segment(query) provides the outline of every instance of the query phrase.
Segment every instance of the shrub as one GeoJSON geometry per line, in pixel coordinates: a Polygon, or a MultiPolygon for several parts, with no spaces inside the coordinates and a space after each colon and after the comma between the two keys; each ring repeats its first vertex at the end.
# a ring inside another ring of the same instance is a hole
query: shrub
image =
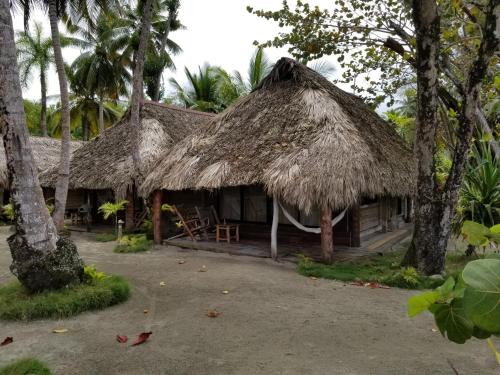
{"type": "Polygon", "coordinates": [[[6,366],[0,368],[0,375],[51,375],[52,373],[48,367],[43,363],[36,359],[30,358],[23,358],[12,363],[6,366]]]}
{"type": "Polygon", "coordinates": [[[114,233],[100,233],[96,235],[95,240],[99,242],[107,242],[116,241],[117,237],[114,233]]]}
{"type": "Polygon", "coordinates": [[[402,268],[397,272],[387,277],[381,279],[380,281],[385,284],[405,288],[416,288],[421,281],[420,277],[417,270],[413,267],[405,267],[407,268],[402,268]]]}
{"type": "Polygon", "coordinates": [[[95,267],[85,267],[85,282],[80,284],[68,286],[59,290],[49,291],[32,294],[25,290],[20,283],[16,281],[0,287],[0,319],[11,320],[30,320],[48,318],[58,319],[75,315],[84,311],[100,309],[126,301],[130,294],[129,284],[124,278],[114,275],[107,276],[95,270],[95,267]]]}
{"type": "Polygon", "coordinates": [[[122,237],[118,245],[115,247],[114,252],[121,253],[131,253],[142,252],[146,251],[150,249],[152,245],[152,241],[147,239],[146,234],[141,234],[139,235],[127,235],[122,237]]]}

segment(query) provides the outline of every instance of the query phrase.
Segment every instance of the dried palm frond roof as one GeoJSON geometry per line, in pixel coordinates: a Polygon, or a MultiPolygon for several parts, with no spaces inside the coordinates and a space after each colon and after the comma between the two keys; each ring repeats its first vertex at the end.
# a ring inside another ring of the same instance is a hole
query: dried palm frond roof
{"type": "MultiPolygon", "coordinates": [[[[105,130],[103,135],[97,136],[73,154],[70,170],[70,189],[88,189],[93,190],[110,189],[114,191],[118,199],[125,197],[128,189],[134,185],[135,172],[132,156],[134,141],[131,136],[130,111],[127,111],[122,118],[113,126],[105,130]]],[[[141,165],[140,175],[145,175],[149,169],[150,165],[164,152],[180,141],[196,128],[209,119],[213,115],[201,112],[153,102],[144,102],[141,106],[140,118],[141,122],[140,136],[138,140],[141,165]]],[[[54,186],[57,178],[57,170],[53,169],[47,171],[40,176],[42,186],[54,186]]]]}
{"type": "Polygon", "coordinates": [[[258,88],[218,115],[159,159],[141,187],[141,193],[145,195],[156,189],[176,190],[187,189],[213,189],[230,186],[258,184],[264,185],[268,194],[273,195],[305,211],[316,205],[328,205],[333,209],[345,207],[358,202],[361,197],[383,195],[404,196],[411,192],[414,180],[412,154],[391,126],[383,120],[360,99],[343,91],[314,71],[289,58],[282,58],[258,88]]]}
{"type": "MultiPolygon", "coordinates": [[[[60,139],[46,137],[30,136],[30,142],[35,162],[39,173],[51,168],[58,168],[60,157],[61,147],[61,143],[60,139]]],[[[9,189],[8,174],[5,152],[4,149],[3,142],[0,142],[0,189],[9,189]]],[[[78,141],[71,141],[71,153],[82,146],[86,142],[78,141]]]]}

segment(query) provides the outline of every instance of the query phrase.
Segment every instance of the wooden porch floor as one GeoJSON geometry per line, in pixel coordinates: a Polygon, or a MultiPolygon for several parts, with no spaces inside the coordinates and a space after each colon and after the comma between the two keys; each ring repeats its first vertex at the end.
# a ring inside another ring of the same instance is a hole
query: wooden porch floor
{"type": "MultiPolygon", "coordinates": [[[[254,240],[246,239],[242,240],[238,243],[234,242],[229,243],[223,242],[218,243],[214,240],[198,240],[195,242],[188,238],[179,238],[172,240],[164,240],[163,244],[189,249],[201,250],[224,253],[228,253],[232,255],[241,255],[265,258],[270,258],[270,243],[263,240],[254,240]]],[[[377,253],[384,253],[392,250],[393,245],[399,242],[410,235],[412,230],[412,225],[407,225],[402,228],[386,233],[376,233],[362,243],[362,247],[335,246],[333,261],[340,261],[348,260],[377,253]]],[[[280,259],[295,261],[297,260],[296,254],[303,254],[319,261],[321,253],[321,249],[319,245],[312,244],[288,243],[278,243],[278,255],[280,259]]]]}

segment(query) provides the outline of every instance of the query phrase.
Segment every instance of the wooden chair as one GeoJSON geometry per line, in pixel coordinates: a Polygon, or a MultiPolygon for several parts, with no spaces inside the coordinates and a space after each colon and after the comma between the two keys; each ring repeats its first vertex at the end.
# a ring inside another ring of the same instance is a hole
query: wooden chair
{"type": "Polygon", "coordinates": [[[175,205],[172,205],[172,209],[173,213],[177,218],[178,222],[180,222],[182,226],[183,233],[177,235],[169,238],[170,240],[172,239],[179,238],[185,236],[189,236],[195,243],[197,240],[195,235],[203,234],[206,240],[208,240],[208,233],[207,231],[210,226],[210,222],[208,217],[200,216],[200,211],[196,208],[180,208],[175,205]]]}

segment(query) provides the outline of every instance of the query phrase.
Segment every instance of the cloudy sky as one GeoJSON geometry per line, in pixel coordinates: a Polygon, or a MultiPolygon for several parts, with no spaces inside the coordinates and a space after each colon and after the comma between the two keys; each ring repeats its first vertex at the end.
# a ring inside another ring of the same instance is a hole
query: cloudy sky
{"type": "MultiPolygon", "coordinates": [[[[177,72],[165,71],[164,78],[175,76],[179,82],[185,82],[183,70],[185,65],[192,71],[205,62],[220,66],[231,72],[236,69],[242,72],[246,72],[249,60],[255,49],[253,45],[253,40],[264,41],[276,36],[279,29],[276,22],[259,18],[247,12],[246,7],[249,5],[257,9],[275,10],[280,8],[282,0],[181,0],[181,5],[179,17],[187,29],[172,33],[171,38],[183,48],[183,53],[173,59],[177,67],[177,72]]],[[[29,87],[24,90],[24,97],[31,99],[40,99],[40,86],[35,76],[29,87]]],[[[53,67],[48,80],[48,95],[58,95],[58,86],[57,77],[53,67]]],[[[289,55],[285,49],[270,49],[266,52],[272,60],[276,60],[280,57],[289,55]]],[[[49,28],[47,16],[38,11],[33,14],[32,19],[43,23],[48,34],[49,28]]],[[[66,60],[69,64],[81,52],[76,49],[64,49],[63,53],[66,60]]],[[[14,29],[23,30],[23,23],[22,14],[14,14],[14,29]]],[[[317,0],[310,3],[327,6],[333,2],[325,0],[317,0]]]]}

